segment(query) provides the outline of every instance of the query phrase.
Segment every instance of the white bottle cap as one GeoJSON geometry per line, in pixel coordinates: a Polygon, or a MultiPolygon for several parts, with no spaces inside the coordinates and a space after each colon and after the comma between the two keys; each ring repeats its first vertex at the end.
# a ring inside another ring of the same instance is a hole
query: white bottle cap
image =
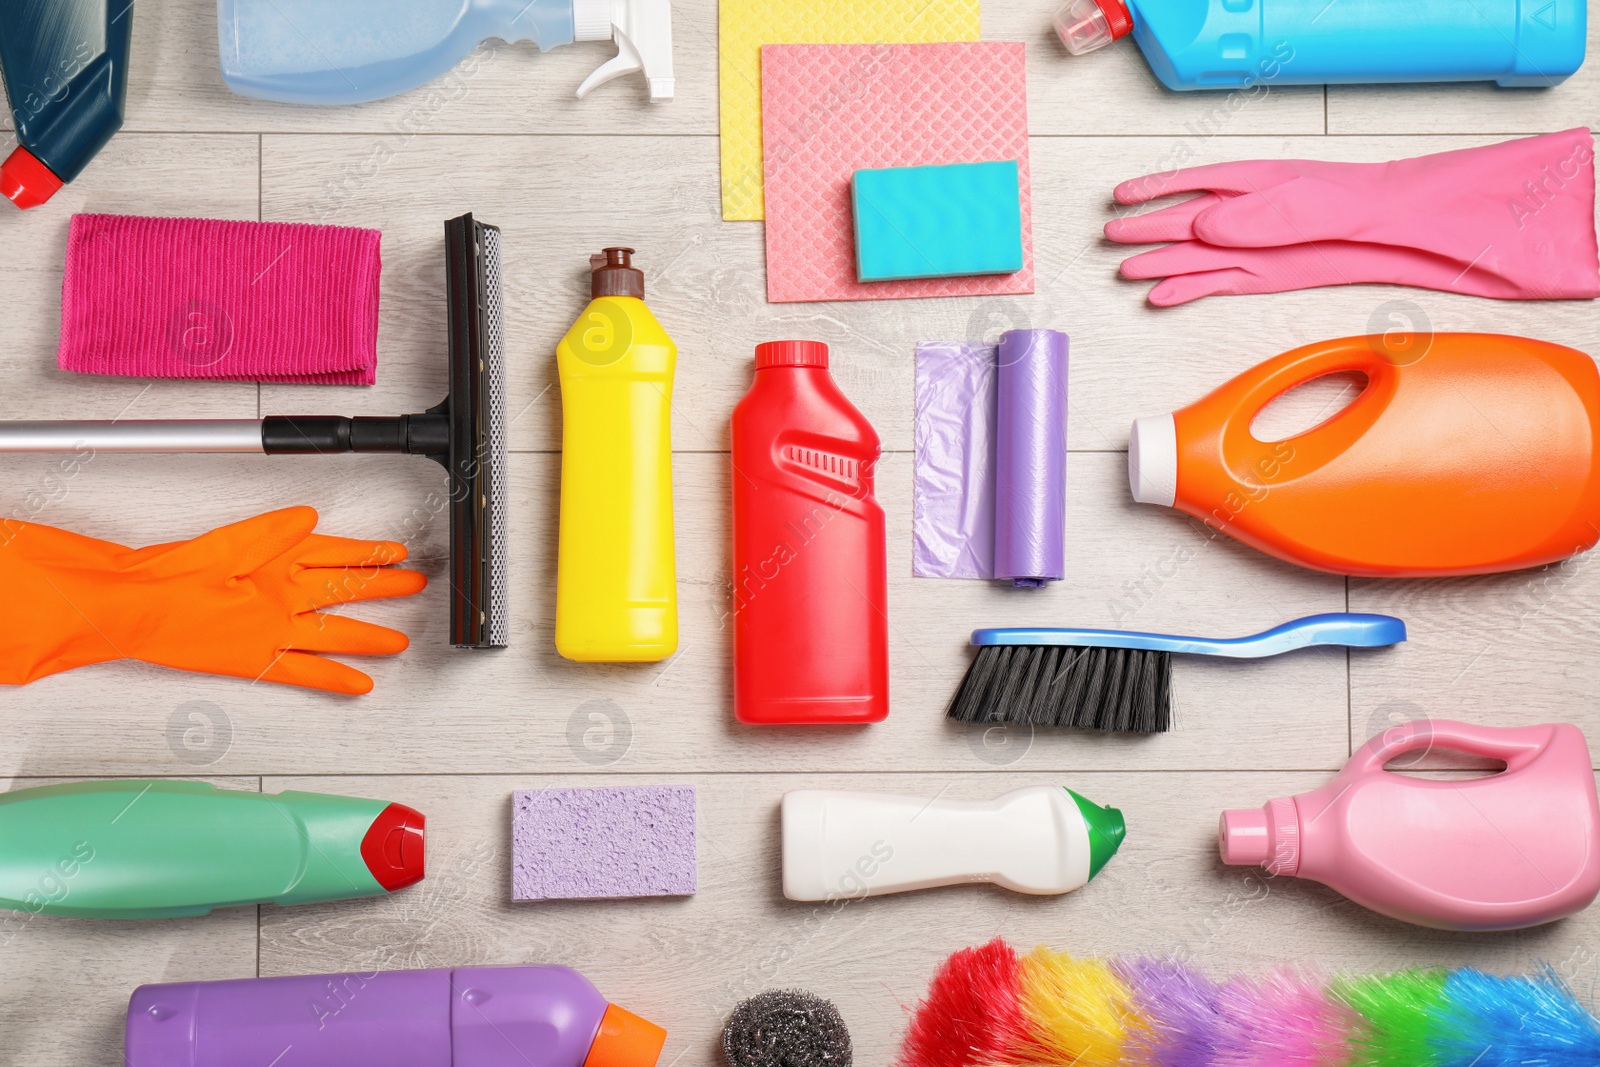
{"type": "Polygon", "coordinates": [[[1175,500],[1177,481],[1177,445],[1174,416],[1169,414],[1137,418],[1130,432],[1128,456],[1129,485],[1133,498],[1138,502],[1171,507],[1175,500]]]}
{"type": "Polygon", "coordinates": [[[580,42],[612,39],[611,0],[573,0],[574,40],[580,42]]]}

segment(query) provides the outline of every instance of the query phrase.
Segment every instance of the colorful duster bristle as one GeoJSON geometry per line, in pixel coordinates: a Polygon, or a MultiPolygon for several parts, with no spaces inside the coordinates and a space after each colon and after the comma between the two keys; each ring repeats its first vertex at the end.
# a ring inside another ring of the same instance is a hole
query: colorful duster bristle
{"type": "Polygon", "coordinates": [[[1181,961],[1152,959],[1106,961],[1073,957],[1041,947],[1022,957],[1000,940],[955,954],[945,963],[913,1017],[899,1067],[1597,1067],[1600,1063],[1600,1025],[1553,972],[1504,978],[1473,970],[1421,970],[1323,981],[1286,969],[1261,978],[1239,977],[1219,984],[1181,961]]]}
{"type": "Polygon", "coordinates": [[[999,1062],[1008,1050],[1017,1047],[1026,1033],[1021,1001],[1021,963],[1015,951],[1005,941],[997,939],[985,945],[962,950],[949,957],[938,971],[921,1008],[913,1020],[903,1044],[902,1062],[920,1067],[975,1067],[999,1062]]]}
{"type": "Polygon", "coordinates": [[[1324,983],[1293,970],[1284,969],[1262,977],[1235,977],[1221,986],[1218,1001],[1229,1041],[1220,1047],[1210,1067],[1328,1067],[1346,1062],[1345,1041],[1355,1017],[1348,1007],[1326,996],[1324,983]]]}
{"type": "Polygon", "coordinates": [[[1021,980],[1024,1036],[1019,1046],[998,1062],[1025,1067],[1060,1063],[1083,1067],[1117,1067],[1130,1030],[1143,1025],[1129,988],[1107,962],[1093,959],[1081,960],[1041,947],[1022,959],[1021,980]]]}

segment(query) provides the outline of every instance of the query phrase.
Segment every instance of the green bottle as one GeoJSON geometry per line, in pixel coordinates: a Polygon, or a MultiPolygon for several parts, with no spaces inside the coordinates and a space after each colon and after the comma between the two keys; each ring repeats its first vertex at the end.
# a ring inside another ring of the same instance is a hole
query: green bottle
{"type": "Polygon", "coordinates": [[[216,907],[261,903],[296,904],[384,894],[415,883],[424,875],[424,816],[406,806],[375,800],[289,791],[276,794],[220,789],[203,782],[163,780],[116,780],[46,786],[0,794],[0,907],[35,913],[112,918],[152,918],[206,914],[216,907]]]}

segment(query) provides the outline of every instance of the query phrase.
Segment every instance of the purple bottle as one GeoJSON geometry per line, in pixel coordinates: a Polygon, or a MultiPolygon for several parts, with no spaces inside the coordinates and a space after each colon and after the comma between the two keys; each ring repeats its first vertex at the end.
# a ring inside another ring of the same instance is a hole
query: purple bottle
{"type": "Polygon", "coordinates": [[[125,1037],[125,1067],[417,1067],[655,1067],[667,1031],[606,1001],[578,972],[562,966],[513,966],[260,978],[140,986],[130,998],[125,1037]]]}

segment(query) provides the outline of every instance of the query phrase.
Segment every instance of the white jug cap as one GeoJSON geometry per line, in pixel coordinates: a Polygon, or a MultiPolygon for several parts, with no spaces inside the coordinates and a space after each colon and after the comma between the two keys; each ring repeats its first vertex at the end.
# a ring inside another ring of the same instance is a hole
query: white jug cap
{"type": "Polygon", "coordinates": [[[1171,507],[1175,500],[1177,480],[1177,445],[1174,416],[1169,414],[1136,418],[1130,432],[1128,456],[1129,485],[1133,498],[1138,502],[1171,507]]]}

